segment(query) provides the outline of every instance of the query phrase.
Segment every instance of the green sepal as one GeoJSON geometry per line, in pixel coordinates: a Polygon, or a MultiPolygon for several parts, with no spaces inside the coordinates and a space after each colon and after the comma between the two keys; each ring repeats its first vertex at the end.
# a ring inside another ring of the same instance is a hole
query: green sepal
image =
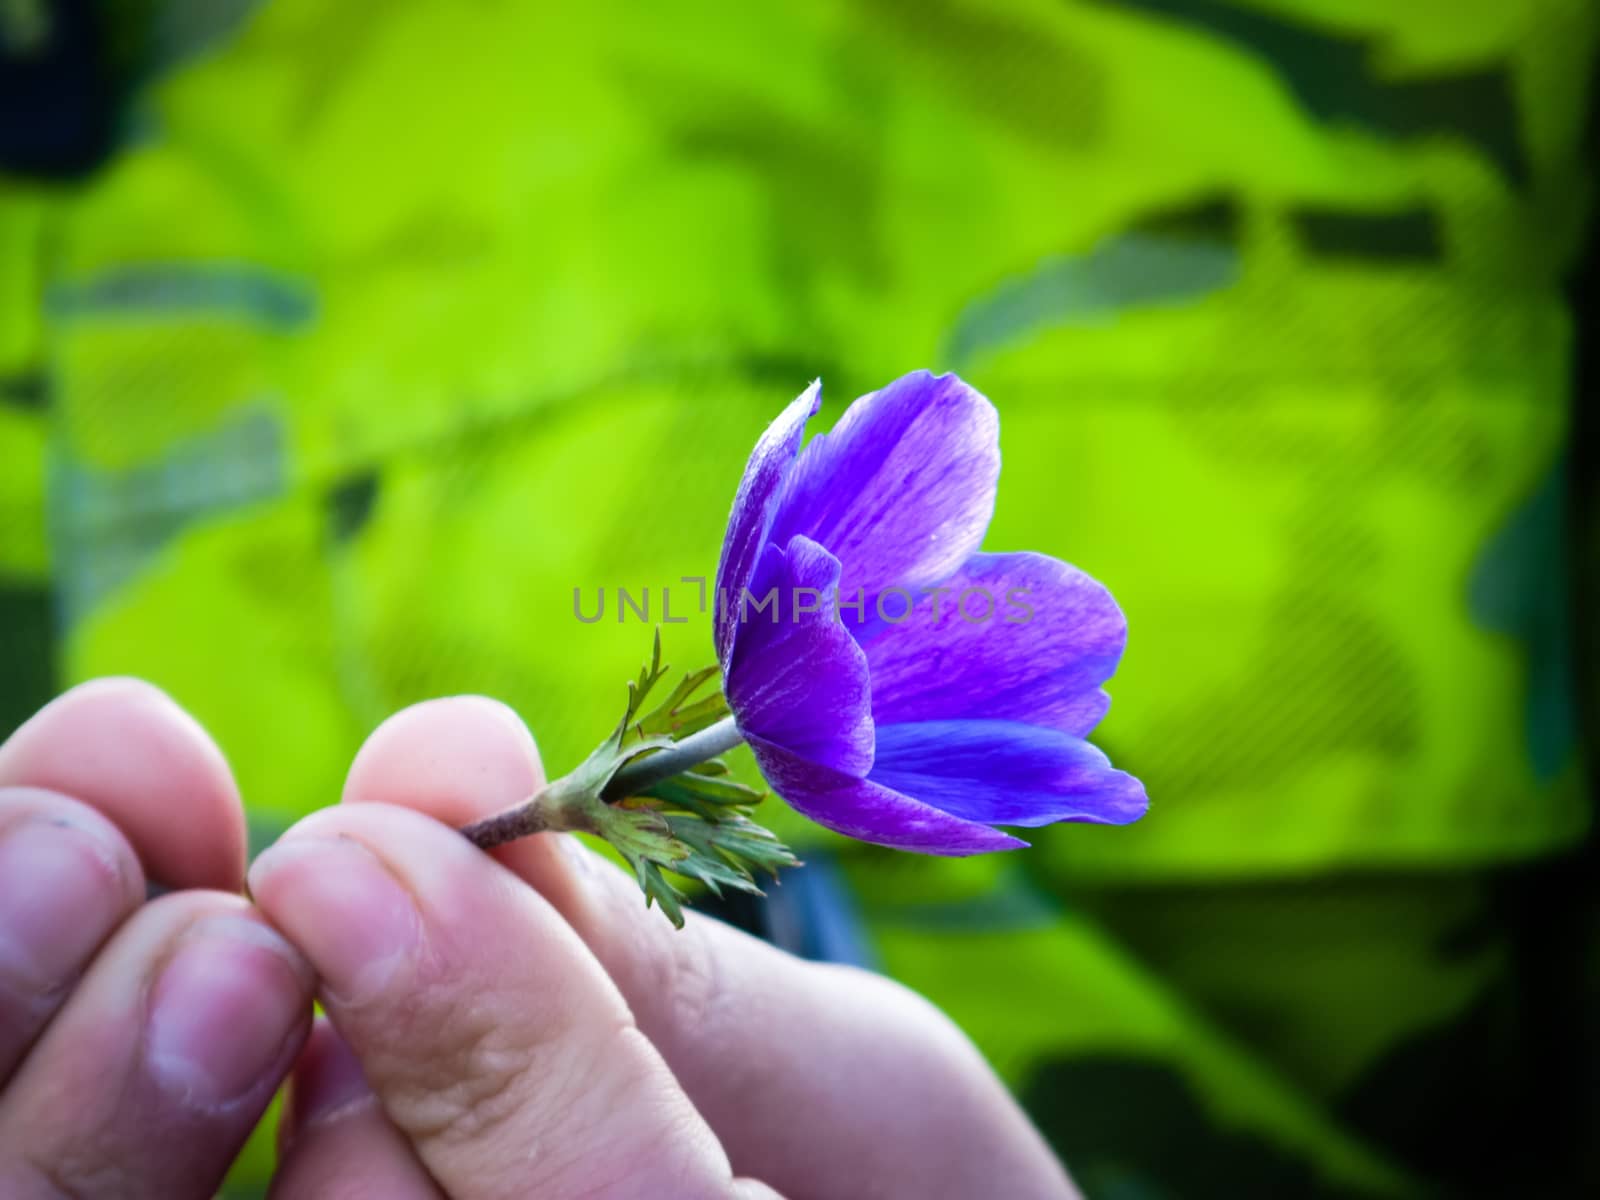
{"type": "Polygon", "coordinates": [[[726,763],[713,757],[635,795],[608,802],[602,798],[614,778],[625,767],[723,720],[730,711],[720,691],[695,700],[696,694],[719,673],[715,666],[686,675],[661,703],[645,712],[647,699],[670,670],[661,661],[660,633],[657,629],[651,659],[628,685],[629,696],[624,716],[611,735],[570,774],[549,786],[544,795],[551,828],[589,831],[611,844],[632,868],[648,904],[655,903],[676,927],[682,928],[685,895],[665,872],[695,879],[719,897],[726,888],[762,895],[755,877],[759,871],[775,876],[780,868],[798,865],[798,859],[770,832],[749,818],[764,795],[730,777],[726,763]]]}

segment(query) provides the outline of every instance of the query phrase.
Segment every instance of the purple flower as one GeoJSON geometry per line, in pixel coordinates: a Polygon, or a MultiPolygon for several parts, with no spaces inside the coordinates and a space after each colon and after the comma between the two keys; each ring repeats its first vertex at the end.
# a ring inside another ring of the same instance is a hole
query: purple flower
{"type": "Polygon", "coordinates": [[[832,431],[800,448],[807,422],[820,406],[820,383],[813,383],[759,439],[736,495],[719,566],[715,639],[730,708],[766,779],[796,810],[856,839],[927,853],[960,855],[1025,845],[994,825],[1036,826],[1063,821],[1122,823],[1138,819],[1148,806],[1143,787],[1084,739],[1110,705],[1101,685],[1116,669],[1127,636],[1124,618],[1106,588],[1076,568],[1037,553],[985,554],[978,552],[993,513],[999,476],[998,415],[988,400],[955,376],[916,372],[854,402],[832,431]]]}

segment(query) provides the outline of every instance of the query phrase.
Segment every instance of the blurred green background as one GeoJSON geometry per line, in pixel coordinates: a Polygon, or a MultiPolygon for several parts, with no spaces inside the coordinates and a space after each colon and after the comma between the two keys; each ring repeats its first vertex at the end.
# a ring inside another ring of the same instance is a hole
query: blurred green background
{"type": "MultiPolygon", "coordinates": [[[[258,841],[336,798],[353,751],[388,712],[431,695],[487,692],[526,717],[553,771],[569,767],[610,725],[649,628],[573,618],[573,589],[654,589],[711,573],[744,456],[777,409],[820,374],[830,422],[853,397],[913,368],[957,369],[1000,407],[1005,471],[989,548],[1051,552],[1106,580],[1128,613],[1131,641],[1098,742],[1149,785],[1153,810],[1137,827],[1043,829],[1028,853],[958,863],[829,842],[791,816],[781,826],[812,861],[767,905],[727,914],[804,953],[868,962],[920,988],[964,1025],[1018,1091],[1093,1199],[1581,1195],[1600,1185],[1594,1153],[1600,958],[1579,708],[1591,655],[1571,638],[1589,537],[1586,364],[1593,348],[1591,82],[1600,15],[1586,0],[948,0],[535,4],[433,0],[0,0],[0,736],[64,686],[102,673],[137,673],[165,687],[212,731],[237,772],[258,841]]],[[[707,620],[667,628],[668,657],[685,668],[711,660],[707,620]]],[[[237,1196],[260,1195],[271,1165],[264,1141],[237,1175],[237,1196]]]]}

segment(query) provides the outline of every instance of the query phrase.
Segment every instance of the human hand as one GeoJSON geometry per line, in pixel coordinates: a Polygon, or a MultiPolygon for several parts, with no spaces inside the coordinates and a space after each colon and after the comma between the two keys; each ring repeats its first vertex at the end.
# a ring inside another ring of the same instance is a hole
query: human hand
{"type": "Polygon", "coordinates": [[[342,805],[302,821],[250,869],[251,890],[262,910],[314,965],[331,1025],[319,1025],[293,1077],[274,1200],[482,1200],[589,1197],[695,1200],[802,1198],[1072,1197],[1062,1169],[970,1043],[935,1009],[905,989],[863,971],[805,963],[710,919],[692,916],[681,934],[642,907],[633,882],[571,838],[546,835],[499,848],[492,863],[452,828],[525,799],[544,779],[532,739],[512,712],[489,700],[456,697],[406,709],[374,732],[352,766],[342,805]]]}
{"type": "Polygon", "coordinates": [[[160,691],[139,681],[111,679],[77,687],[43,709],[0,747],[0,1195],[9,1200],[103,1200],[126,1197],[196,1200],[210,1198],[301,1048],[309,1028],[312,975],[302,959],[242,898],[246,831],[239,796],[222,755],[194,722],[160,691]],[[145,904],[147,880],[178,890],[145,904]]]}

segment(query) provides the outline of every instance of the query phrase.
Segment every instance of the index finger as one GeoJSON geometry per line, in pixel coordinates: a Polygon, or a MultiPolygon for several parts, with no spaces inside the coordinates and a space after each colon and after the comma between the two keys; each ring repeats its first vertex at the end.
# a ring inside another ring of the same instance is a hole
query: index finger
{"type": "Polygon", "coordinates": [[[172,888],[242,889],[246,849],[245,821],[238,791],[222,753],[195,720],[161,690],[136,678],[108,678],[79,685],[58,697],[18,728],[0,749],[0,786],[39,788],[56,792],[83,802],[107,817],[131,843],[149,877],[172,888]]]}

